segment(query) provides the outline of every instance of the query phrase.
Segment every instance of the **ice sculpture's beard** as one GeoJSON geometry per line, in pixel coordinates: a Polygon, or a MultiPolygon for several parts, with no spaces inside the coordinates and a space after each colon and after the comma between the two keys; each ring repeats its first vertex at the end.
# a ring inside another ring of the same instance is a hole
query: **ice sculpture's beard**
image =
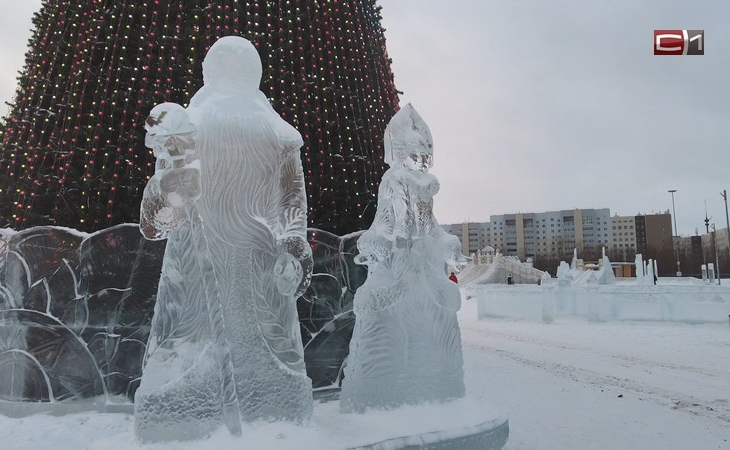
{"type": "Polygon", "coordinates": [[[273,223],[272,212],[277,211],[279,185],[276,175],[279,157],[276,138],[268,112],[259,106],[255,100],[236,99],[236,107],[244,112],[233,111],[218,104],[209,108],[201,108],[205,115],[199,123],[197,145],[199,149],[202,169],[202,196],[199,203],[206,231],[231,245],[237,246],[255,243],[272,243],[273,237],[267,225],[273,223]]]}

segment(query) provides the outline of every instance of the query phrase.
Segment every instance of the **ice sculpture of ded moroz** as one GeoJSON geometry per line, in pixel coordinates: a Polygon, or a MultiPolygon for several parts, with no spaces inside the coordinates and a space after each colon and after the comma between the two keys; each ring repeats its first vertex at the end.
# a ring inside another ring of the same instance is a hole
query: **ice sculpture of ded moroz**
{"type": "Polygon", "coordinates": [[[359,262],[368,265],[368,278],[355,294],[354,305],[356,320],[340,398],[340,409],[344,412],[361,412],[370,407],[383,408],[463,397],[464,393],[462,348],[456,313],[460,307],[460,295],[457,285],[446,278],[446,264],[456,266],[462,258],[458,238],[445,232],[433,216],[433,196],[439,191],[439,181],[427,171],[433,164],[433,147],[431,135],[426,124],[410,103],[391,119],[385,133],[385,161],[390,167],[383,176],[379,190],[377,211],[373,224],[358,240],[359,262]]]}
{"type": "Polygon", "coordinates": [[[135,399],[135,433],[141,441],[192,439],[205,436],[223,421],[234,434],[241,433],[241,421],[266,420],[308,421],[312,411],[311,380],[306,376],[295,300],[309,285],[312,268],[311,250],[306,240],[306,198],[299,149],[303,144],[301,135],[275,112],[258,88],[263,69],[257,51],[248,40],[238,37],[222,37],[210,48],[203,62],[204,86],[194,95],[187,110],[171,102],[155,106],[146,122],[146,145],[153,149],[158,159],[155,173],[146,186],[142,204],[140,230],[149,239],[168,239],[143,375],[135,399]]]}

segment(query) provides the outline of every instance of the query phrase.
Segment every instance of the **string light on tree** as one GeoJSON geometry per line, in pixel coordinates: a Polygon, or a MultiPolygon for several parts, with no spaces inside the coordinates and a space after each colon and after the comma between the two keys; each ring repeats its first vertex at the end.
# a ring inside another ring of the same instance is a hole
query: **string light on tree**
{"type": "Polygon", "coordinates": [[[303,134],[302,158],[308,194],[310,225],[342,234],[368,227],[374,214],[378,183],[385,169],[382,157],[383,130],[397,109],[398,100],[385,44],[379,8],[373,0],[326,1],[292,0],[285,2],[224,0],[212,1],[182,1],[160,0],[107,2],[102,0],[45,0],[33,20],[34,30],[14,102],[0,132],[0,225],[20,229],[35,225],[59,225],[93,231],[119,223],[137,221],[142,190],[154,170],[153,154],[144,145],[143,120],[154,105],[168,100],[185,105],[202,83],[201,62],[209,46],[223,35],[241,35],[252,41],[261,53],[264,69],[261,88],[277,111],[303,134]]]}

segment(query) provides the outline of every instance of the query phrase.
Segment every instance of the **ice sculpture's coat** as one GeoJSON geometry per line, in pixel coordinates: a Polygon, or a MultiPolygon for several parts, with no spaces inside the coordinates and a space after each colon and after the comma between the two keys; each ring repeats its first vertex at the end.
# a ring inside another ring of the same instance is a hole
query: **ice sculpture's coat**
{"type": "Polygon", "coordinates": [[[301,422],[308,420],[312,410],[311,381],[306,376],[295,299],[308,287],[312,268],[311,250],[306,240],[306,198],[299,150],[303,142],[299,133],[277,115],[259,89],[261,63],[253,44],[240,37],[224,37],[212,46],[203,62],[204,86],[196,93],[186,111],[177,105],[163,104],[154,109],[147,121],[147,143],[158,155],[157,171],[146,187],[141,214],[141,231],[150,239],[168,238],[152,329],[142,380],[135,401],[136,435],[143,440],[196,438],[204,435],[223,420],[234,433],[240,432],[240,420],[279,419],[301,422]]]}
{"type": "Polygon", "coordinates": [[[377,211],[373,224],[358,241],[360,262],[369,265],[368,278],[355,294],[354,303],[356,321],[340,397],[342,412],[360,412],[369,407],[389,407],[455,398],[464,396],[463,363],[459,328],[456,313],[460,307],[460,294],[457,286],[446,277],[446,263],[455,267],[461,257],[459,240],[440,228],[433,214],[433,197],[439,190],[438,180],[426,171],[432,164],[432,142],[428,127],[409,103],[393,117],[386,130],[386,160],[391,166],[384,175],[379,190],[377,211]]]}

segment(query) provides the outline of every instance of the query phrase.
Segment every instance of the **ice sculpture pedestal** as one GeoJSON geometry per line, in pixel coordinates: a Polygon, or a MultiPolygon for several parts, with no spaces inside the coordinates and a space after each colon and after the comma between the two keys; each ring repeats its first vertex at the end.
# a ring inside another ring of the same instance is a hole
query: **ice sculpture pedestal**
{"type": "MultiPolygon", "coordinates": [[[[403,434],[393,432],[394,436],[356,447],[351,447],[346,450],[385,449],[473,450],[497,450],[502,449],[508,440],[509,428],[507,417],[502,415],[491,415],[489,411],[474,415],[471,419],[450,427],[445,426],[442,419],[445,414],[451,413],[450,408],[446,407],[441,411],[432,412],[426,410],[422,415],[415,411],[410,416],[413,421],[421,421],[421,425],[425,428],[431,425],[432,429],[403,434]]],[[[382,416],[383,427],[390,419],[382,416]]]]}
{"type": "Polygon", "coordinates": [[[296,427],[282,423],[244,425],[244,434],[254,440],[260,448],[312,450],[375,450],[418,449],[481,450],[502,449],[508,440],[509,428],[507,416],[491,405],[474,399],[463,398],[441,404],[410,405],[388,410],[369,409],[363,414],[343,414],[339,412],[337,402],[315,403],[311,421],[308,426],[296,427]]]}
{"type": "Polygon", "coordinates": [[[88,401],[58,402],[5,401],[7,400],[0,400],[0,415],[12,418],[21,418],[37,414],[49,414],[58,416],[90,411],[95,411],[101,413],[118,413],[133,414],[135,406],[131,403],[100,403],[95,398],[88,401]]]}

